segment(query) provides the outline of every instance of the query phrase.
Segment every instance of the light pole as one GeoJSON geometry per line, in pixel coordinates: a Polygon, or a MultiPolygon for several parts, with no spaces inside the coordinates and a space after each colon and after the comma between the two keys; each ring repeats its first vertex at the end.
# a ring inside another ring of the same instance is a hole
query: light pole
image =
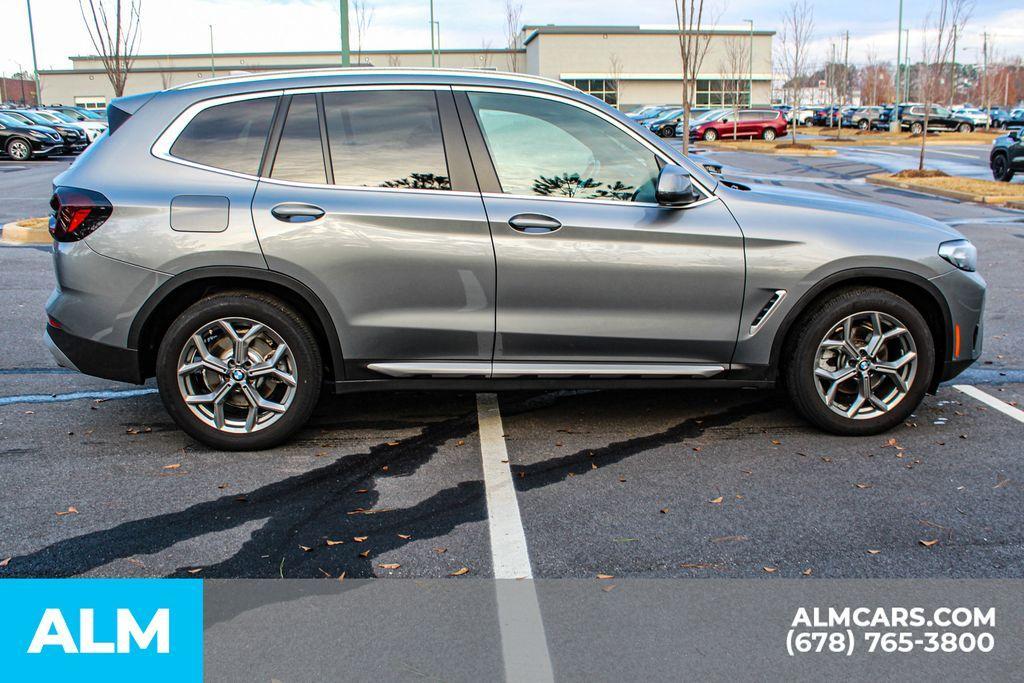
{"type": "Polygon", "coordinates": [[[341,63],[343,67],[350,67],[349,24],[349,9],[348,0],[339,0],[340,22],[341,56],[341,63]]]}
{"type": "Polygon", "coordinates": [[[436,58],[435,50],[434,27],[435,29],[434,12],[434,5],[433,0],[430,0],[430,24],[429,22],[431,38],[431,66],[436,67],[435,56],[436,58]]]}
{"type": "Polygon", "coordinates": [[[748,80],[748,107],[752,107],[753,103],[753,49],[754,45],[753,34],[753,19],[747,19],[745,20],[749,25],[749,29],[748,80]]]}
{"type": "Polygon", "coordinates": [[[211,78],[215,76],[214,46],[213,31],[212,24],[209,25],[210,45],[210,62],[211,78]]]}
{"type": "Polygon", "coordinates": [[[41,90],[38,71],[34,33],[31,8],[31,0],[26,0],[32,53],[35,85],[36,87],[36,104],[41,104],[41,90]]]}
{"type": "Polygon", "coordinates": [[[903,0],[899,0],[898,36],[897,47],[897,63],[895,71],[895,86],[893,108],[893,113],[890,122],[890,132],[899,132],[901,128],[899,104],[900,103],[901,77],[901,64],[902,66],[901,54],[902,48],[901,41],[903,33],[902,25],[903,11],[903,0]]]}

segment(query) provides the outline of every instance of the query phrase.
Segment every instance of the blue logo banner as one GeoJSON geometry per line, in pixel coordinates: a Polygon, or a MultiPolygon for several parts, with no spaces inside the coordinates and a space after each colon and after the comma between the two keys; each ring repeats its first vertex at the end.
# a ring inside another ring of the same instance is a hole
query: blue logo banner
{"type": "Polygon", "coordinates": [[[4,680],[95,680],[198,681],[202,679],[203,591],[202,580],[156,579],[0,579],[0,658],[4,680]]]}

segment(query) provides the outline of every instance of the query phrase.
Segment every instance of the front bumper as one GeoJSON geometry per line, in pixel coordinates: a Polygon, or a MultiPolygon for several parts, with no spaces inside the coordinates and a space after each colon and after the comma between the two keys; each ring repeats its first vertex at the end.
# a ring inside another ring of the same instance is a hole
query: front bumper
{"type": "Polygon", "coordinates": [[[138,350],[116,347],[76,336],[48,323],[44,337],[44,342],[51,352],[59,366],[79,371],[85,374],[105,379],[137,384],[141,384],[145,381],[141,376],[138,350]]]}

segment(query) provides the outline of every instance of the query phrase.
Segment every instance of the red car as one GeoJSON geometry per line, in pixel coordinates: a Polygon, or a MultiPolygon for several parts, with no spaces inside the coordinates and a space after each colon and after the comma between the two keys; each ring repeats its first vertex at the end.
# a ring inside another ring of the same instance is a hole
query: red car
{"type": "Polygon", "coordinates": [[[787,123],[783,114],[779,111],[767,109],[734,110],[727,110],[691,126],[690,140],[714,141],[720,138],[762,138],[769,141],[787,134],[787,123]]]}

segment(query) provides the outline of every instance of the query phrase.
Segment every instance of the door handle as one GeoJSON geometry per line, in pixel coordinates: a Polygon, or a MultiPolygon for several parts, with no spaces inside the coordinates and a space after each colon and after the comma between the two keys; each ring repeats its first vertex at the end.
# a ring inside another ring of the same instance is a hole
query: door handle
{"type": "Polygon", "coordinates": [[[562,224],[557,220],[548,216],[537,214],[526,213],[515,215],[508,220],[508,224],[515,230],[528,234],[541,234],[553,232],[562,227],[562,224]]]}
{"type": "Polygon", "coordinates": [[[295,223],[309,222],[318,219],[325,215],[325,211],[321,208],[313,205],[297,203],[285,203],[272,207],[271,214],[277,219],[284,222],[295,223]]]}

